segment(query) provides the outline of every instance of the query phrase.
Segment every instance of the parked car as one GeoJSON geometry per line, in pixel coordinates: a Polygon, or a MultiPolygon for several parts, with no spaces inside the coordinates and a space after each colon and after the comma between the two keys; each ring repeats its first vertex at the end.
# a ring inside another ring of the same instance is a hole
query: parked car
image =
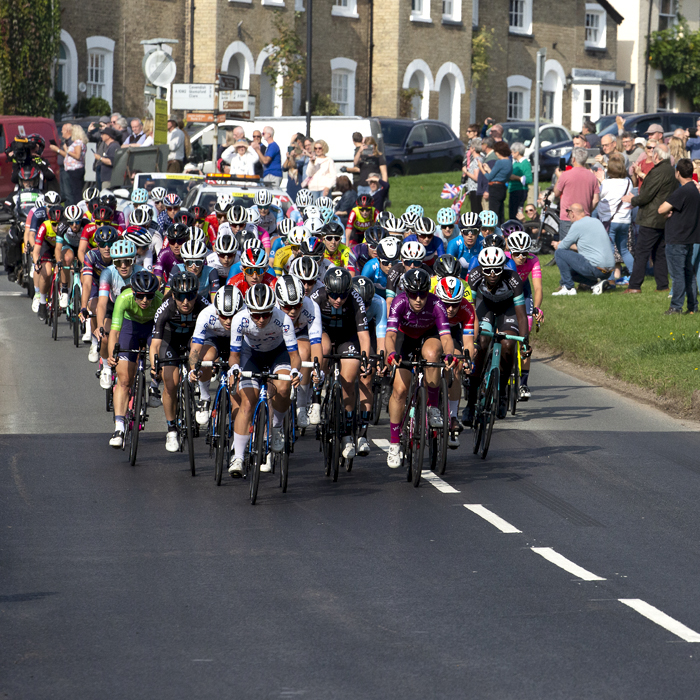
{"type": "MultiPolygon", "coordinates": [[[[632,114],[625,116],[625,120],[624,127],[626,131],[630,131],[636,136],[644,136],[648,128],[653,124],[661,124],[663,128],[664,132],[672,132],[678,128],[688,129],[696,127],[696,121],[700,117],[700,113],[696,112],[685,112],[681,113],[667,112],[658,112],[656,113],[632,114]]],[[[615,122],[614,122],[599,132],[600,136],[607,134],[612,134],[617,136],[617,126],[615,122]]]]}
{"type": "MultiPolygon", "coordinates": [[[[535,121],[514,121],[512,122],[504,122],[499,125],[504,129],[503,139],[509,144],[517,142],[523,143],[526,149],[524,156],[529,159],[534,152],[535,121]]],[[[565,126],[546,123],[540,123],[540,147],[548,146],[554,143],[566,140],[570,140],[572,136],[569,130],[565,126]]],[[[489,128],[487,135],[491,132],[489,128]]]]}
{"type": "Polygon", "coordinates": [[[447,125],[437,120],[419,120],[378,117],[384,141],[384,150],[389,176],[396,176],[432,172],[459,171],[461,167],[465,152],[465,146],[447,125]]]}

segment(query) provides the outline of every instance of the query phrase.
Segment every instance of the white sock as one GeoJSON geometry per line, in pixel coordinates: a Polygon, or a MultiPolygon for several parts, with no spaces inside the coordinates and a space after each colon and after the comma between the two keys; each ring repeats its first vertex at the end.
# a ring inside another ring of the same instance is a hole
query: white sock
{"type": "Polygon", "coordinates": [[[93,348],[97,348],[98,346],[98,341],[97,337],[93,334],[91,337],[91,347],[93,348]]]}
{"type": "Polygon", "coordinates": [[[456,416],[458,411],[459,399],[457,400],[449,400],[449,403],[450,417],[454,417],[456,416]]]}
{"type": "Polygon", "coordinates": [[[47,300],[47,294],[43,293],[40,293],[40,303],[42,304],[46,304],[47,300]]]}
{"type": "Polygon", "coordinates": [[[280,412],[273,408],[273,421],[272,426],[276,428],[282,426],[284,418],[286,412],[280,412]]]}
{"type": "Polygon", "coordinates": [[[297,406],[300,408],[306,408],[308,405],[308,399],[311,387],[311,383],[305,385],[301,385],[297,391],[297,406]]]}
{"type": "Polygon", "coordinates": [[[115,419],[115,431],[120,429],[123,433],[125,430],[125,423],[124,418],[118,417],[116,418],[115,419]]]}
{"type": "Polygon", "coordinates": [[[210,380],[205,382],[200,380],[199,384],[201,399],[206,401],[210,400],[210,380]]]}
{"type": "Polygon", "coordinates": [[[246,444],[248,440],[248,435],[242,435],[234,432],[234,457],[243,459],[244,457],[246,444]]]}

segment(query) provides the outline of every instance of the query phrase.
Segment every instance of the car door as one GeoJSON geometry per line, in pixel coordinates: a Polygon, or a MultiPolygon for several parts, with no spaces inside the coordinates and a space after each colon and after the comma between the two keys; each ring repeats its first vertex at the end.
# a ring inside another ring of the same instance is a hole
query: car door
{"type": "Polygon", "coordinates": [[[626,126],[627,130],[635,132],[637,136],[644,137],[649,127],[653,124],[660,124],[665,128],[663,115],[653,115],[637,119],[633,122],[630,129],[626,126]]]}
{"type": "Polygon", "coordinates": [[[669,131],[674,131],[679,128],[686,129],[694,128],[696,125],[696,121],[697,117],[692,113],[669,113],[668,116],[669,121],[667,129],[669,131]]]}
{"type": "Polygon", "coordinates": [[[566,140],[564,139],[558,139],[558,130],[553,127],[547,127],[541,130],[540,135],[540,146],[543,147],[545,146],[545,141],[549,145],[556,143],[560,140],[566,140]]]}
{"type": "Polygon", "coordinates": [[[443,172],[449,170],[449,149],[451,140],[447,136],[447,132],[438,124],[426,124],[426,130],[428,142],[430,149],[431,172],[443,172]]]}
{"type": "Polygon", "coordinates": [[[406,143],[406,161],[408,165],[408,170],[407,174],[417,174],[421,173],[432,172],[431,157],[431,150],[428,142],[428,138],[425,124],[417,124],[411,131],[406,143]]]}

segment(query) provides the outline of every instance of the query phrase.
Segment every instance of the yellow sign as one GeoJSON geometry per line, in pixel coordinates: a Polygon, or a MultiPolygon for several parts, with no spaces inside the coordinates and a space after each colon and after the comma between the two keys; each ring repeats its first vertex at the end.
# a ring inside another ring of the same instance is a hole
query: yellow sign
{"type": "Polygon", "coordinates": [[[155,99],[154,141],[154,145],[162,145],[167,144],[167,100],[155,99]]]}

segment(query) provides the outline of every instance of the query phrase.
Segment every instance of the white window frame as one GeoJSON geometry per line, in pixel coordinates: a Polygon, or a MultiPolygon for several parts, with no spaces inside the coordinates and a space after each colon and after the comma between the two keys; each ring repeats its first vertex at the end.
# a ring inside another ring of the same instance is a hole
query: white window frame
{"type": "Polygon", "coordinates": [[[431,14],[431,0],[411,0],[411,11],[410,20],[416,22],[432,23],[431,14]],[[416,7],[414,10],[414,4],[416,7]]]}
{"type": "Polygon", "coordinates": [[[451,3],[451,8],[450,12],[445,13],[445,12],[442,13],[442,17],[443,21],[452,22],[461,22],[462,18],[462,0],[440,0],[442,4],[446,1],[451,3]]]}
{"type": "Polygon", "coordinates": [[[64,44],[67,53],[66,62],[64,68],[64,77],[67,84],[63,86],[67,88],[65,91],[68,97],[71,112],[78,99],[78,55],[76,46],[74,41],[69,33],[62,29],[60,33],[60,41],[64,44]]]}
{"type": "Polygon", "coordinates": [[[351,18],[359,18],[359,15],[357,11],[357,0],[335,0],[335,1],[331,8],[331,14],[334,16],[339,16],[351,18]],[[346,4],[338,4],[338,2],[343,2],[346,4]]]}
{"type": "Polygon", "coordinates": [[[586,3],[585,9],[584,26],[585,35],[584,36],[586,48],[599,49],[605,49],[606,45],[607,13],[603,7],[596,3],[586,3]],[[598,18],[598,27],[599,35],[596,40],[588,40],[587,35],[587,24],[589,16],[598,18]]]}
{"type": "Polygon", "coordinates": [[[304,0],[295,0],[295,5],[294,10],[298,12],[303,12],[305,11],[304,0]]]}
{"type": "Polygon", "coordinates": [[[600,116],[614,115],[622,111],[620,107],[624,98],[624,93],[622,89],[610,86],[601,86],[600,95],[600,116]],[[614,102],[610,99],[614,93],[615,97],[614,102]]]}
{"type": "Polygon", "coordinates": [[[472,0],[472,27],[479,27],[479,0],[472,0]]]}
{"type": "Polygon", "coordinates": [[[669,14],[662,13],[662,0],[659,0],[659,11],[658,15],[659,21],[658,28],[661,29],[661,18],[664,17],[669,18],[668,24],[667,28],[672,26],[677,23],[678,6],[678,0],[671,0],[673,7],[673,12],[669,14]]]}
{"type": "Polygon", "coordinates": [[[248,4],[252,4],[252,0],[227,0],[232,3],[248,4]]]}
{"type": "Polygon", "coordinates": [[[508,121],[526,120],[530,120],[531,100],[532,80],[523,75],[514,75],[507,78],[507,98],[506,105],[510,106],[510,93],[515,92],[520,92],[523,96],[523,106],[522,104],[523,113],[521,117],[508,117],[508,121]]]}
{"type": "MultiPolygon", "coordinates": [[[[355,116],[355,86],[356,80],[357,62],[351,59],[340,57],[330,60],[331,70],[331,75],[336,74],[344,74],[348,76],[348,85],[347,108],[348,113],[344,116],[355,116]]],[[[331,93],[332,91],[332,78],[331,79],[331,93]]]]}
{"type": "Polygon", "coordinates": [[[517,0],[523,3],[523,23],[522,27],[510,24],[510,3],[514,0],[509,0],[509,6],[508,10],[509,16],[509,32],[514,34],[531,35],[532,33],[532,0],[517,0]]]}
{"type": "MultiPolygon", "coordinates": [[[[104,55],[104,83],[102,97],[109,103],[111,108],[113,108],[113,76],[114,52],[115,42],[107,37],[101,36],[94,36],[86,38],[86,43],[88,54],[93,53],[99,53],[104,55]]],[[[89,70],[89,56],[88,58],[88,72],[89,70]]]]}
{"type": "Polygon", "coordinates": [[[261,4],[264,6],[281,7],[285,7],[285,0],[261,0],[261,4]]]}

